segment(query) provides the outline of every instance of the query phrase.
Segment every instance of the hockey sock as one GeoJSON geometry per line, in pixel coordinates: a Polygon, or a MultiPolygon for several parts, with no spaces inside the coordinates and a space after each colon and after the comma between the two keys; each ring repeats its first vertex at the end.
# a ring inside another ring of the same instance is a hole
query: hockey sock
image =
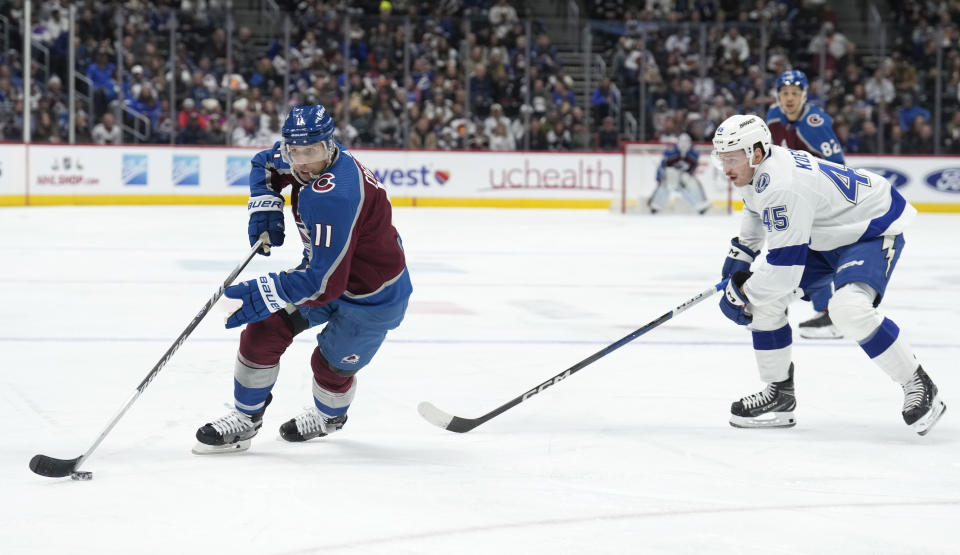
{"type": "Polygon", "coordinates": [[[792,330],[788,324],[776,330],[770,331],[752,331],[754,349],[761,380],[766,383],[780,382],[788,378],[792,355],[792,330]]]}
{"type": "Polygon", "coordinates": [[[335,372],[330,366],[318,347],[314,351],[310,361],[314,376],[313,393],[315,406],[327,416],[335,417],[346,413],[355,395],[356,389],[356,378],[352,376],[343,376],[335,372]]]}
{"type": "Polygon", "coordinates": [[[256,364],[245,357],[239,352],[235,365],[234,395],[236,410],[248,414],[253,414],[263,409],[267,398],[278,377],[279,369],[279,364],[267,365],[256,364]]]}
{"type": "Polygon", "coordinates": [[[886,373],[897,383],[904,384],[912,379],[913,373],[918,368],[918,363],[910,347],[900,336],[900,331],[896,324],[888,318],[884,318],[883,322],[872,335],[860,342],[860,346],[869,357],[886,373]]]}

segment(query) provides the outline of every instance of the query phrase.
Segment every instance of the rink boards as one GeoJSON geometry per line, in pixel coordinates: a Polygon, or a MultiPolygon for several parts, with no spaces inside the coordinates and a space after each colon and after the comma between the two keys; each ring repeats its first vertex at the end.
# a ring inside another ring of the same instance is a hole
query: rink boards
{"type": "MultiPolygon", "coordinates": [[[[258,148],[162,146],[38,145],[0,144],[0,205],[235,204],[244,202],[248,195],[250,160],[258,148]]],[[[632,168],[656,168],[661,156],[654,147],[648,152],[626,156],[620,152],[555,152],[425,151],[378,149],[355,149],[361,162],[378,176],[396,206],[436,206],[605,209],[621,194],[625,175],[635,182],[637,173],[632,168]]],[[[960,156],[853,156],[848,157],[849,166],[874,170],[890,178],[907,199],[923,211],[960,212],[960,156]]],[[[654,176],[650,175],[648,186],[653,188],[654,176]]]]}

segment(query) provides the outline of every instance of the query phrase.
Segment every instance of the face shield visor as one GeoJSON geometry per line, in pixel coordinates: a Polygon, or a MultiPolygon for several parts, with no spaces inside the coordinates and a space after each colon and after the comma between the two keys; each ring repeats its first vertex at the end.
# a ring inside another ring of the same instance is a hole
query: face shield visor
{"type": "Polygon", "coordinates": [[[330,141],[301,145],[294,145],[283,142],[282,149],[284,160],[289,163],[297,178],[302,181],[307,180],[312,181],[318,178],[329,165],[332,151],[330,141]]]}
{"type": "Polygon", "coordinates": [[[725,174],[729,170],[739,169],[747,167],[747,156],[745,150],[739,149],[722,152],[718,152],[715,148],[712,154],[711,158],[715,167],[725,174]]]}

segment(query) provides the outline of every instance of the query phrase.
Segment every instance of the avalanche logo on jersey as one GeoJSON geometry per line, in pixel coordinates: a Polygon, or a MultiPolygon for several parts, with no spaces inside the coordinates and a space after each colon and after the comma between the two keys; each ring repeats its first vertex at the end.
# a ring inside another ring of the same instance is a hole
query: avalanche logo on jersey
{"type": "Polygon", "coordinates": [[[813,127],[818,127],[824,123],[824,119],[820,115],[816,113],[811,113],[807,118],[807,124],[813,127]]]}
{"type": "Polygon", "coordinates": [[[334,176],[332,173],[325,173],[314,181],[311,188],[316,192],[321,193],[326,193],[330,191],[335,187],[334,176]]]}
{"type": "Polygon", "coordinates": [[[770,182],[770,176],[766,173],[762,173],[757,179],[755,186],[756,193],[762,193],[768,186],[770,182]]]}
{"type": "Polygon", "coordinates": [[[360,357],[356,354],[352,354],[342,358],[340,362],[346,364],[356,364],[360,361],[360,357]]]}

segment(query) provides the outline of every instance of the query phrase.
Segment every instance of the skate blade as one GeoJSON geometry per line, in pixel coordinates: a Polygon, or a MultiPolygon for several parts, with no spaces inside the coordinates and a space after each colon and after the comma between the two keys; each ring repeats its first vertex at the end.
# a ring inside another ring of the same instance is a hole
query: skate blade
{"type": "Polygon", "coordinates": [[[917,433],[922,436],[926,435],[938,421],[946,409],[945,403],[937,395],[931,404],[931,409],[922,417],[910,426],[917,433]]]}
{"type": "Polygon", "coordinates": [[[796,421],[792,412],[773,412],[757,417],[743,417],[732,415],[729,422],[731,426],[738,428],[779,428],[792,427],[796,425],[796,421]]]}
{"type": "Polygon", "coordinates": [[[842,339],[843,337],[842,333],[834,326],[829,326],[816,328],[810,327],[799,327],[799,335],[804,338],[809,339],[842,339]]]}
{"type": "Polygon", "coordinates": [[[192,453],[199,455],[207,455],[218,454],[237,453],[245,451],[249,449],[251,442],[249,439],[234,443],[220,446],[209,445],[198,442],[195,445],[192,449],[192,453]]]}

